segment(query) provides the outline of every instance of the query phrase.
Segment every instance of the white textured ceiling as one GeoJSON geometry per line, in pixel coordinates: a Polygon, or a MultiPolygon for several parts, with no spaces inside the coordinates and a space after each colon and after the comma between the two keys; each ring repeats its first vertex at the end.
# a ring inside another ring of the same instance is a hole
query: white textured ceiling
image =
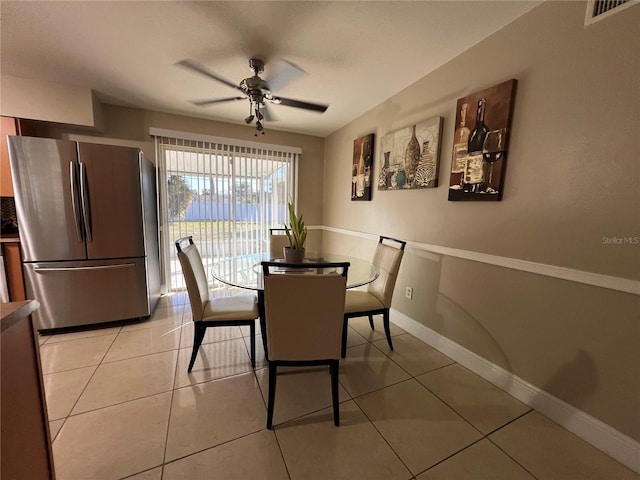
{"type": "Polygon", "coordinates": [[[270,107],[279,120],[268,124],[267,128],[326,136],[411,84],[536,6],[540,1],[452,1],[376,2],[195,2],[153,1],[5,2],[0,3],[1,29],[1,72],[5,74],[91,88],[106,102],[241,124],[249,109],[247,100],[202,107],[193,106],[190,101],[234,96],[237,92],[230,87],[174,65],[179,61],[188,58],[194,59],[219,75],[235,83],[252,74],[248,67],[248,59],[255,55],[267,61],[263,78],[268,78],[278,59],[283,58],[302,67],[309,74],[273,93],[289,98],[331,105],[324,115],[281,105],[270,107]]]}

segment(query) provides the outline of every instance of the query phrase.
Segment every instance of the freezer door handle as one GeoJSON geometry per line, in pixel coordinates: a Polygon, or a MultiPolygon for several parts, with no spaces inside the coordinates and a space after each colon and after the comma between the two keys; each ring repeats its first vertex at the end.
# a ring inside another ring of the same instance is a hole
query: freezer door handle
{"type": "Polygon", "coordinates": [[[95,266],[85,267],[35,267],[34,270],[36,272],[65,272],[76,271],[99,270],[107,270],[128,268],[132,268],[137,265],[134,263],[126,263],[128,264],[106,265],[95,266]]]}
{"type": "Polygon", "coordinates": [[[84,221],[84,225],[87,238],[87,241],[93,241],[92,228],[92,223],[90,199],[88,188],[88,183],[86,169],[85,163],[81,162],[79,163],[80,169],[80,190],[82,202],[82,210],[84,221]]]}
{"type": "Polygon", "coordinates": [[[76,162],[72,161],[71,160],[69,169],[70,175],[70,189],[75,229],[78,241],[83,243],[82,233],[82,229],[80,217],[80,208],[78,200],[77,189],[76,166],[76,162]]]}

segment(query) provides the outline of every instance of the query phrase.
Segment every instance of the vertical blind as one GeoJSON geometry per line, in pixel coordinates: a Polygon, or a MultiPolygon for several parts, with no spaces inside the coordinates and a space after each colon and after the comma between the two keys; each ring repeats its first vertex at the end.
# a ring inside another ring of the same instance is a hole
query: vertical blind
{"type": "Polygon", "coordinates": [[[209,278],[212,264],[232,256],[268,251],[269,228],[282,226],[285,221],[287,201],[295,201],[296,172],[299,153],[296,149],[248,142],[235,142],[231,139],[203,140],[156,135],[156,148],[160,174],[159,178],[164,280],[167,290],[179,290],[185,287],[175,248],[175,240],[185,236],[192,236],[200,252],[209,278]]]}

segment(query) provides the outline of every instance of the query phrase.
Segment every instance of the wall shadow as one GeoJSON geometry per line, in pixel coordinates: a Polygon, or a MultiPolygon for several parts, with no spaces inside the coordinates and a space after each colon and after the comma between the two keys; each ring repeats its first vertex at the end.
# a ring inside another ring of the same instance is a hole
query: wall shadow
{"type": "MultiPolygon", "coordinates": [[[[585,350],[578,350],[573,359],[562,365],[544,385],[539,387],[544,391],[568,403],[572,406],[578,408],[582,408],[585,404],[587,399],[594,394],[597,388],[599,381],[596,365],[592,357],[585,350]]],[[[531,406],[536,409],[536,400],[534,399],[531,406]]]]}

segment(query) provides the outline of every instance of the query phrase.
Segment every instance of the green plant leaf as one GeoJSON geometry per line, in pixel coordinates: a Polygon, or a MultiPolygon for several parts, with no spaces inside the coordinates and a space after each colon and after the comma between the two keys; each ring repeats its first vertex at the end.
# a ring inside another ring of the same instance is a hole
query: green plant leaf
{"type": "Polygon", "coordinates": [[[288,238],[290,246],[296,249],[304,248],[306,240],[307,233],[302,214],[298,217],[295,212],[294,207],[292,202],[288,202],[289,225],[284,225],[286,234],[288,238]]]}

